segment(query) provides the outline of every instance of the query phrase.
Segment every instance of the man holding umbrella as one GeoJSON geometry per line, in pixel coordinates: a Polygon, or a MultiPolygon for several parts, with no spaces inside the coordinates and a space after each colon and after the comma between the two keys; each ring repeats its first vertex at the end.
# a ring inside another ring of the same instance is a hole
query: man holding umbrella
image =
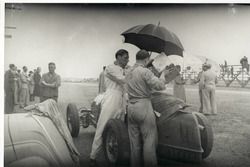
{"type": "Polygon", "coordinates": [[[128,129],[130,141],[131,155],[131,167],[138,167],[142,165],[141,159],[143,159],[145,167],[152,167],[157,166],[156,148],[157,144],[157,137],[158,137],[155,117],[152,106],[150,98],[152,89],[157,90],[165,90],[165,84],[164,80],[157,78],[146,66],[149,61],[150,56],[148,52],[144,50],[140,50],[136,55],[136,62],[126,77],[127,85],[127,91],[129,99],[128,110],[128,129]],[[141,150],[142,152],[143,158],[141,158],[141,150]],[[141,140],[142,142],[142,148],[141,148],[141,140]]]}

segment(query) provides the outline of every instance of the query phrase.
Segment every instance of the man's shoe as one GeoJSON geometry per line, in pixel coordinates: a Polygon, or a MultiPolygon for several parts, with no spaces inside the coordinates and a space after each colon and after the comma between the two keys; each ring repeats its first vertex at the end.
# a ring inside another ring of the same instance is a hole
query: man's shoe
{"type": "Polygon", "coordinates": [[[98,165],[95,159],[90,159],[90,163],[89,167],[98,167],[98,165]]]}

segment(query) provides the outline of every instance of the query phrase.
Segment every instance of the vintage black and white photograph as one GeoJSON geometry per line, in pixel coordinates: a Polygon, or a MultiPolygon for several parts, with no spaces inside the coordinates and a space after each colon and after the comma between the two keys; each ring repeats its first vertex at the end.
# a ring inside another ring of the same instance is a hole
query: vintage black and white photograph
{"type": "Polygon", "coordinates": [[[107,167],[111,166],[126,167],[250,167],[250,78],[248,57],[250,60],[250,5],[233,3],[215,4],[137,3],[9,3],[4,4],[4,104],[2,108],[4,112],[4,166],[15,167],[37,166],[42,167],[67,167],[71,166],[92,167],[107,167]]]}

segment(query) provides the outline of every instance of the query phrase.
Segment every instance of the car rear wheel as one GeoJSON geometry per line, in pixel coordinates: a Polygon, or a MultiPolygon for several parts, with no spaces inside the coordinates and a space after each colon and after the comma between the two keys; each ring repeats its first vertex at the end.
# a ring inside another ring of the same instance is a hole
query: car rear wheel
{"type": "Polygon", "coordinates": [[[79,133],[80,128],[79,113],[75,104],[71,103],[69,105],[68,103],[67,110],[67,124],[72,137],[77,137],[79,133]]]}
{"type": "Polygon", "coordinates": [[[201,139],[201,144],[204,151],[202,154],[202,158],[204,159],[204,158],[208,157],[212,150],[213,144],[213,132],[212,127],[209,121],[208,120],[203,114],[199,113],[195,113],[196,117],[198,121],[198,123],[203,127],[200,129],[201,139]]]}
{"type": "Polygon", "coordinates": [[[109,120],[105,127],[104,131],[102,137],[103,135],[104,150],[105,156],[110,165],[110,166],[115,165],[124,165],[129,164],[130,149],[129,138],[127,128],[124,122],[118,119],[113,119],[109,120]]]}

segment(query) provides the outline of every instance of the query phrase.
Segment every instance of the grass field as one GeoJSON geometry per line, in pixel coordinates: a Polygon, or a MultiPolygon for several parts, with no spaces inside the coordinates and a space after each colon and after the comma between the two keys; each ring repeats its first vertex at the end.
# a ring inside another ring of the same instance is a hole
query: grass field
{"type": "MultiPolygon", "coordinates": [[[[165,165],[169,167],[188,167],[192,166],[209,167],[250,167],[250,89],[232,89],[219,87],[216,92],[218,111],[218,115],[214,116],[208,116],[208,118],[211,122],[214,133],[214,144],[212,152],[209,157],[200,164],[183,164],[170,162],[165,165]]],[[[75,102],[78,107],[84,106],[89,108],[92,101],[97,94],[97,84],[85,84],[65,83],[60,87],[59,104],[62,111],[66,111],[66,105],[70,102],[75,102]]],[[[81,162],[83,166],[88,165],[92,142],[95,130],[92,126],[86,129],[81,128],[81,130],[78,138],[74,139],[74,141],[81,154],[81,162]]],[[[187,86],[186,88],[187,102],[196,106],[199,107],[198,91],[196,86],[187,86]]],[[[101,152],[99,162],[105,161],[102,153],[101,152]]],[[[171,86],[166,90],[172,94],[171,86]]],[[[105,166],[105,162],[103,162],[101,166],[105,166]]]]}

